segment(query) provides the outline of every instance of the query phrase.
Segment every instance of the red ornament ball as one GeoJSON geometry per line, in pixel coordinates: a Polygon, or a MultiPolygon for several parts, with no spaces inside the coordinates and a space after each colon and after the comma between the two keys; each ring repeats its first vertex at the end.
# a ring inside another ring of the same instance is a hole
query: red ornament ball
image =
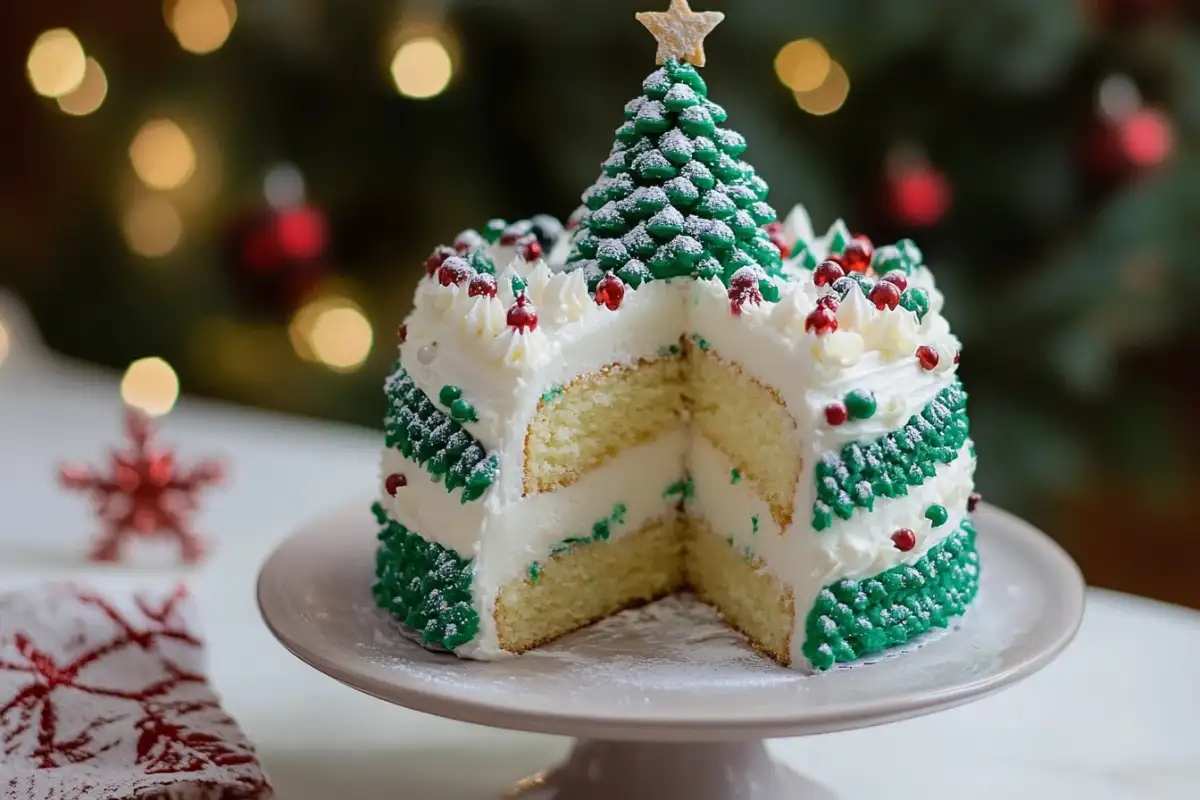
{"type": "Polygon", "coordinates": [[[543,249],[536,237],[530,236],[527,241],[521,247],[520,253],[523,259],[527,262],[534,262],[543,256],[543,249]]]}
{"type": "Polygon", "coordinates": [[[624,283],[616,276],[610,272],[599,281],[595,293],[595,301],[598,305],[602,305],[612,311],[616,310],[620,307],[625,291],[624,283]]]}
{"type": "Polygon", "coordinates": [[[471,278],[468,287],[468,297],[480,296],[495,297],[497,293],[497,286],[496,279],[492,275],[484,273],[479,273],[471,278]]]}
{"type": "Polygon", "coordinates": [[[813,276],[813,281],[816,286],[832,285],[837,280],[845,276],[845,271],[837,261],[831,259],[823,262],[814,269],[813,276]]]}
{"type": "Polygon", "coordinates": [[[817,298],[816,303],[816,307],[827,309],[832,312],[837,312],[839,305],[839,300],[835,294],[824,294],[817,298]]]}
{"type": "Polygon", "coordinates": [[[406,324],[401,324],[397,329],[396,334],[397,344],[404,344],[407,340],[407,335],[408,333],[406,324]]]}
{"type": "Polygon", "coordinates": [[[454,248],[442,245],[437,247],[425,261],[425,268],[428,275],[432,276],[447,258],[456,255],[456,251],[454,248]]]}
{"type": "Polygon", "coordinates": [[[827,423],[832,426],[839,426],[845,423],[849,417],[847,408],[843,403],[835,402],[825,407],[824,412],[827,423]]]}
{"type": "Polygon", "coordinates": [[[880,280],[892,284],[901,292],[905,291],[908,285],[907,276],[902,270],[892,270],[881,277],[880,280]]]}
{"type": "Polygon", "coordinates": [[[982,499],[982,495],[978,492],[974,492],[969,495],[967,506],[967,512],[974,512],[982,499]]]}
{"type": "Polygon", "coordinates": [[[814,332],[819,335],[833,332],[837,330],[838,326],[838,321],[834,312],[827,308],[819,307],[808,314],[805,320],[805,332],[814,332]]]}
{"type": "Polygon", "coordinates": [[[869,242],[864,243],[861,239],[853,239],[846,246],[840,257],[842,266],[846,272],[867,273],[870,268],[872,256],[874,251],[869,242]]]}
{"type": "Polygon", "coordinates": [[[879,310],[893,310],[898,306],[900,298],[900,291],[893,283],[887,282],[881,280],[871,289],[868,295],[868,300],[872,302],[879,310]]]}
{"type": "Polygon", "coordinates": [[[393,473],[388,475],[385,481],[385,489],[390,496],[395,496],[398,489],[407,485],[407,480],[404,474],[398,473],[393,473]]]}
{"type": "Polygon", "coordinates": [[[891,538],[896,549],[902,552],[907,552],[913,549],[916,544],[916,535],[912,530],[904,528],[896,531],[892,534],[891,538]]]}
{"type": "Polygon", "coordinates": [[[536,310],[525,294],[523,293],[516,297],[514,304],[506,312],[506,324],[510,327],[514,328],[521,332],[536,330],[538,323],[538,318],[536,310]]]}
{"type": "Polygon", "coordinates": [[[926,370],[932,370],[939,364],[939,355],[936,349],[928,345],[920,345],[916,351],[916,356],[922,368],[926,370]]]}
{"type": "Polygon", "coordinates": [[[438,281],[441,286],[459,285],[470,278],[472,270],[465,259],[457,256],[453,256],[446,259],[438,269],[437,274],[438,281]]]}

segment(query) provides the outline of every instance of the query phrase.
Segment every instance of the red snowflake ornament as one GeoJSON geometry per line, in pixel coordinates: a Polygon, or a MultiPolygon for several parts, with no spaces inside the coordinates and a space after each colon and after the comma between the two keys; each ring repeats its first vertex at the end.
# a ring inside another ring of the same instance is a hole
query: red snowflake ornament
{"type": "Polygon", "coordinates": [[[182,469],[177,466],[173,452],[152,447],[153,428],[148,418],[137,410],[127,409],[125,424],[131,447],[123,451],[112,451],[111,473],[106,475],[91,467],[68,465],[60,467],[59,482],[65,488],[89,493],[103,531],[91,550],[90,558],[95,561],[110,562],[119,561],[122,547],[126,539],[164,537],[178,540],[182,560],[186,563],[198,562],[204,551],[203,539],[192,529],[191,518],[199,506],[197,495],[203,487],[219,483],[225,477],[222,465],[215,461],[204,461],[189,469],[182,469]]]}

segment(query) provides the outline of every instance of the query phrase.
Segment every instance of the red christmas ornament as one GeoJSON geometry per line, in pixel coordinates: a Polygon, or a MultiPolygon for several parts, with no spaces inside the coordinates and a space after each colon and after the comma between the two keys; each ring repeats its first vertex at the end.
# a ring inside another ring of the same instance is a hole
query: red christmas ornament
{"type": "Polygon", "coordinates": [[[427,275],[433,276],[438,269],[444,262],[448,258],[456,255],[456,249],[444,245],[436,247],[429,257],[425,261],[425,267],[427,275]]]}
{"type": "Polygon", "coordinates": [[[832,294],[824,294],[817,298],[816,303],[817,308],[823,308],[835,313],[839,306],[839,301],[837,295],[830,293],[832,294]]]}
{"type": "Polygon", "coordinates": [[[514,304],[508,308],[506,315],[506,323],[509,327],[516,328],[519,332],[532,331],[537,328],[538,320],[536,310],[525,294],[521,293],[517,296],[514,304]]]}
{"type": "Polygon", "coordinates": [[[397,329],[396,336],[397,340],[397,344],[404,344],[407,340],[407,335],[408,333],[406,324],[401,324],[397,329]]]}
{"type": "Polygon", "coordinates": [[[916,350],[915,354],[922,368],[926,370],[932,370],[939,364],[939,356],[937,350],[928,345],[921,345],[916,350]]]}
{"type": "Polygon", "coordinates": [[[907,552],[913,549],[916,544],[916,535],[912,530],[904,528],[896,531],[892,534],[891,538],[897,550],[903,552],[907,552]]]}
{"type": "Polygon", "coordinates": [[[497,284],[496,279],[492,275],[485,273],[478,273],[471,278],[468,287],[468,297],[480,296],[495,297],[497,293],[497,284]]]}
{"type": "Polygon", "coordinates": [[[847,244],[840,257],[842,266],[847,273],[851,272],[866,273],[870,270],[873,249],[868,241],[864,243],[861,239],[855,238],[847,244]]]}
{"type": "Polygon", "coordinates": [[[780,252],[781,256],[785,259],[790,257],[792,252],[792,246],[784,237],[782,222],[776,221],[765,226],[765,229],[771,242],[777,247],[780,252]]]}
{"type": "Polygon", "coordinates": [[[974,492],[969,495],[967,506],[967,512],[974,512],[982,499],[982,495],[978,492],[974,492]]]}
{"type": "Polygon", "coordinates": [[[849,417],[847,408],[842,402],[835,402],[825,407],[824,412],[827,423],[832,426],[839,426],[845,423],[849,417]]]}
{"type": "Polygon", "coordinates": [[[871,290],[868,295],[868,300],[874,304],[879,310],[892,310],[896,308],[900,299],[900,290],[892,283],[880,280],[871,290]]]}
{"type": "Polygon", "coordinates": [[[112,453],[111,476],[106,476],[89,467],[62,466],[58,479],[64,488],[90,493],[96,514],[104,530],[89,555],[93,561],[118,561],[124,541],[131,538],[168,537],[178,541],[183,562],[193,563],[199,560],[204,551],[202,539],[193,531],[190,518],[198,506],[197,495],[203,487],[220,482],[225,474],[222,465],[214,461],[205,461],[188,470],[178,469],[172,451],[154,449],[151,445],[153,429],[147,416],[129,408],[126,413],[126,432],[132,444],[130,449],[112,453]]]}
{"type": "Polygon", "coordinates": [[[390,496],[395,497],[398,489],[407,485],[407,478],[401,473],[393,473],[388,475],[385,481],[385,489],[390,496]]]}
{"type": "Polygon", "coordinates": [[[823,262],[814,269],[813,276],[813,281],[816,286],[832,285],[837,280],[845,276],[845,271],[837,261],[830,259],[823,262]]]}
{"type": "Polygon", "coordinates": [[[468,280],[473,271],[465,259],[458,256],[453,256],[446,259],[438,269],[437,274],[438,281],[441,286],[459,285],[468,280]]]}
{"type": "Polygon", "coordinates": [[[521,247],[521,255],[524,261],[531,263],[542,257],[543,253],[542,246],[535,236],[530,235],[521,247]]]}
{"type": "Polygon", "coordinates": [[[827,308],[819,307],[808,314],[805,320],[805,332],[814,332],[819,335],[833,332],[837,330],[838,326],[838,321],[836,315],[827,308]]]}
{"type": "Polygon", "coordinates": [[[623,299],[625,291],[624,283],[616,276],[610,272],[603,277],[597,285],[595,293],[595,302],[599,305],[603,305],[613,312],[619,308],[623,299]]]}
{"type": "Polygon", "coordinates": [[[892,270],[880,278],[880,280],[892,284],[901,292],[907,289],[908,283],[906,274],[900,270],[892,270]]]}

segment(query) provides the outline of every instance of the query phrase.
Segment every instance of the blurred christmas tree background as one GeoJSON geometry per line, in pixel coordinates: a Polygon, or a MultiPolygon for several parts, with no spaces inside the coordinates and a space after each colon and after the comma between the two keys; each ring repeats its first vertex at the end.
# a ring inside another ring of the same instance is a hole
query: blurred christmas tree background
{"type": "MultiPolygon", "coordinates": [[[[332,0],[176,0],[117,3],[7,3],[0,20],[0,284],[27,302],[48,345],[67,355],[123,369],[139,358],[130,380],[178,379],[184,391],[293,413],[377,425],[382,411],[380,385],[422,260],[432,246],[493,216],[568,215],[606,155],[624,106],[652,65],[654,42],[631,16],[666,0],[459,0],[349,3],[332,0]]],[[[1200,592],[1177,548],[1196,547],[1190,498],[1200,487],[1195,410],[1200,404],[1200,265],[1200,7],[1184,0],[804,0],[707,0],[696,9],[727,11],[728,19],[709,40],[707,78],[713,99],[726,107],[781,212],[802,201],[822,228],[839,216],[877,241],[917,238],[949,299],[948,315],[965,344],[963,367],[981,460],[979,482],[987,498],[1030,516],[1068,544],[1094,580],[1200,605],[1200,592]],[[1134,560],[1124,542],[1132,536],[1154,558],[1134,560]]]]}

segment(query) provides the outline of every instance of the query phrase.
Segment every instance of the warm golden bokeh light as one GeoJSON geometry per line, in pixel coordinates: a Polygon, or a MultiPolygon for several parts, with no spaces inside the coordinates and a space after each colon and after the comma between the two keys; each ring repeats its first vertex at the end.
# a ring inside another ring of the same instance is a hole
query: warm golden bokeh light
{"type": "Polygon", "coordinates": [[[800,108],[814,115],[827,115],[835,112],[841,108],[847,99],[850,89],[849,77],[842,66],[836,62],[831,62],[830,69],[825,81],[814,90],[805,92],[795,92],[795,99],[800,108]]]}
{"type": "Polygon", "coordinates": [[[417,99],[431,98],[443,92],[453,77],[454,68],[452,59],[445,45],[438,38],[431,36],[421,36],[404,41],[394,54],[391,64],[391,74],[399,92],[405,96],[417,99]]]}
{"type": "Polygon", "coordinates": [[[289,337],[298,355],[306,360],[319,362],[336,371],[348,372],[359,368],[369,355],[373,342],[373,333],[370,323],[360,308],[350,300],[339,297],[326,297],[308,303],[297,312],[289,327],[289,337]]]}
{"type": "Polygon", "coordinates": [[[85,78],[86,60],[84,50],[76,35],[65,27],[46,31],[39,36],[32,47],[27,59],[27,74],[32,86],[37,93],[46,97],[57,98],[68,94],[77,88],[85,78]]]}
{"type": "Polygon", "coordinates": [[[129,151],[130,159],[139,178],[150,188],[164,190],[177,188],[187,182],[196,169],[196,154],[193,144],[185,132],[174,121],[167,119],[157,119],[145,123],[135,136],[129,151]]]}
{"type": "Polygon", "coordinates": [[[2,366],[9,356],[11,349],[11,342],[9,332],[1,319],[0,321],[0,366],[2,366]]]}
{"type": "Polygon", "coordinates": [[[170,411],[177,401],[179,393],[179,381],[174,369],[163,359],[156,357],[137,359],[129,365],[120,385],[120,396],[125,403],[152,416],[161,416],[170,411]]]}
{"type": "Polygon", "coordinates": [[[123,232],[128,246],[132,252],[147,258],[155,258],[167,255],[177,247],[182,237],[183,227],[182,219],[172,203],[164,197],[156,196],[147,196],[134,201],[127,210],[123,223],[123,232]]]}
{"type": "Polygon", "coordinates": [[[183,49],[194,54],[207,54],[215,51],[223,45],[232,31],[237,19],[237,8],[234,0],[165,0],[163,10],[167,24],[183,49]]]}
{"type": "Polygon", "coordinates": [[[87,57],[85,72],[82,82],[71,92],[57,99],[57,103],[62,111],[73,116],[86,116],[97,110],[105,100],[108,90],[108,84],[106,75],[100,64],[93,58],[87,57]]]}
{"type": "Polygon", "coordinates": [[[782,47],[775,58],[774,65],[778,79],[786,86],[794,91],[805,92],[815,90],[825,82],[830,73],[833,62],[824,47],[814,39],[803,39],[790,42],[782,47]]]}

